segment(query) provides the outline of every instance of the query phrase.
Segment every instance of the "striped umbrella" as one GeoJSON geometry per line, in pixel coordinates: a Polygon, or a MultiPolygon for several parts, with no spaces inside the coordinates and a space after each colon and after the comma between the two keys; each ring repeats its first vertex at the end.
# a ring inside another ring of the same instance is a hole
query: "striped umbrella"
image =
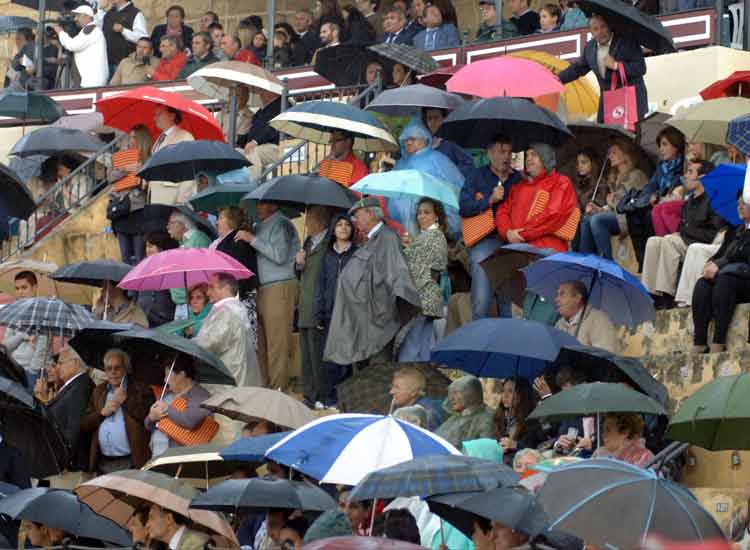
{"type": "Polygon", "coordinates": [[[0,324],[26,333],[35,334],[58,335],[69,338],[95,320],[94,316],[86,309],[80,305],[70,304],[58,299],[37,297],[18,300],[0,309],[0,324]]]}

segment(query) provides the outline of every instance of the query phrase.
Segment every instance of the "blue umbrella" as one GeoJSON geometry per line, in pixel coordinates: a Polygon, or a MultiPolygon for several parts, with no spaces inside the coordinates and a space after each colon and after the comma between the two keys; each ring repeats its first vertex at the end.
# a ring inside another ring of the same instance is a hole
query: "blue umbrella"
{"type": "Polygon", "coordinates": [[[727,130],[726,140],[727,144],[733,146],[741,153],[746,156],[750,156],[750,115],[744,115],[730,121],[727,130]]]}
{"type": "Polygon", "coordinates": [[[261,462],[265,460],[265,453],[274,445],[289,435],[291,431],[282,432],[252,437],[247,437],[238,440],[228,446],[220,452],[221,457],[226,461],[236,461],[261,462]]]}
{"type": "Polygon", "coordinates": [[[428,197],[440,202],[445,206],[458,210],[459,188],[452,184],[437,178],[427,173],[416,170],[407,169],[388,172],[369,174],[357,182],[351,189],[364,194],[379,195],[394,199],[418,199],[422,197],[428,197]]]}
{"type": "Polygon", "coordinates": [[[701,179],[714,211],[734,227],[741,223],[737,210],[737,194],[742,192],[745,176],[746,166],[742,164],[722,164],[708,174],[704,175],[701,179]]]}
{"type": "Polygon", "coordinates": [[[588,306],[598,309],[606,313],[613,323],[632,327],[655,318],[655,311],[652,298],[647,290],[639,280],[616,263],[592,254],[560,253],[542,259],[521,270],[525,276],[528,290],[543,296],[549,300],[555,300],[558,287],[562,283],[570,281],[582,281],[589,290],[588,306]]]}
{"type": "Polygon", "coordinates": [[[444,338],[433,350],[430,358],[431,362],[467,372],[479,377],[501,378],[518,377],[533,379],[540,375],[548,365],[558,357],[562,348],[579,344],[576,338],[553,327],[538,322],[515,319],[498,319],[492,318],[474,321],[463,326],[444,338]]]}

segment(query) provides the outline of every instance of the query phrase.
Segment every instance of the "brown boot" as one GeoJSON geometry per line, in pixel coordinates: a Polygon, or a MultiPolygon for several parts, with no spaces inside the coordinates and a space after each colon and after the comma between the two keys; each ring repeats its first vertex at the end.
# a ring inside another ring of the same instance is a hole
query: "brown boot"
{"type": "Polygon", "coordinates": [[[694,345],[691,349],[690,351],[690,355],[701,355],[707,353],[708,349],[708,347],[704,345],[694,345]]]}
{"type": "Polygon", "coordinates": [[[711,344],[709,349],[709,353],[721,353],[725,351],[725,346],[726,345],[713,343],[714,344],[711,344]]]}

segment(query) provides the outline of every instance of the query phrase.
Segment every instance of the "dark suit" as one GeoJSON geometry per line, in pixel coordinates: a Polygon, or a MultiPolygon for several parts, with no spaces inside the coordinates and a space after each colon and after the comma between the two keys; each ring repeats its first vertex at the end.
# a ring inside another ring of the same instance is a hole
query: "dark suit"
{"type": "Polygon", "coordinates": [[[0,481],[14,485],[22,489],[31,488],[29,468],[24,456],[17,448],[13,447],[2,441],[0,444],[0,481]]]}
{"type": "Polygon", "coordinates": [[[244,241],[234,241],[237,232],[236,230],[229,233],[219,244],[216,249],[227,254],[239,262],[253,272],[253,276],[247,279],[241,279],[238,281],[239,285],[240,296],[258,288],[258,279],[257,256],[254,248],[248,243],[244,241]]]}
{"type": "Polygon", "coordinates": [[[382,39],[382,43],[390,43],[397,44],[412,45],[415,34],[411,32],[404,27],[400,32],[396,34],[392,33],[385,33],[382,39]]]}
{"type": "Polygon", "coordinates": [[[52,400],[47,404],[46,409],[53,421],[60,430],[70,450],[71,461],[70,470],[85,470],[87,466],[90,441],[88,435],[81,433],[81,420],[89,402],[94,386],[93,382],[87,374],[83,373],[64,386],[52,400]]]}
{"type": "Polygon", "coordinates": [[[296,41],[292,47],[292,62],[294,66],[299,66],[309,64],[315,51],[319,44],[319,37],[314,34],[314,29],[311,28],[302,36],[296,41]]]}
{"type": "Polygon", "coordinates": [[[416,34],[413,40],[413,45],[418,48],[424,51],[429,51],[456,47],[460,46],[461,40],[458,31],[454,25],[450,23],[443,23],[434,31],[434,42],[429,34],[431,29],[425,29],[416,34]]]}
{"type": "MultiPolygon", "coordinates": [[[[636,43],[628,39],[614,36],[610,46],[609,55],[623,65],[629,85],[634,85],[636,90],[639,121],[645,116],[648,110],[648,102],[646,86],[643,77],[646,73],[646,64],[640,46],[636,43]]],[[[598,69],[597,57],[598,43],[593,39],[586,44],[583,55],[579,60],[560,73],[559,77],[562,83],[568,83],[584,76],[590,71],[594,71],[597,77],[601,92],[610,90],[613,71],[607,68],[603,78],[598,69]]],[[[598,121],[602,123],[604,119],[603,110],[603,101],[600,97],[598,116],[598,121]]],[[[621,85],[617,76],[616,85],[621,85]]]]}

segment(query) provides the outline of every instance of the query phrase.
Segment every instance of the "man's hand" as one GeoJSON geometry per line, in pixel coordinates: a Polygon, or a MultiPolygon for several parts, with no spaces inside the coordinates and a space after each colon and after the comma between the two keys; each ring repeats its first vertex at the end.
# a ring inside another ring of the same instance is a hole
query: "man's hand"
{"type": "Polygon", "coordinates": [[[612,70],[617,70],[618,66],[618,62],[610,55],[606,55],[604,59],[604,63],[606,67],[612,70]]]}
{"type": "Polygon", "coordinates": [[[299,250],[301,251],[298,251],[295,257],[295,261],[298,266],[302,268],[303,266],[304,268],[306,258],[306,254],[304,250],[299,250]]]}
{"type": "Polygon", "coordinates": [[[504,199],[504,187],[501,185],[497,185],[494,189],[490,197],[489,201],[491,205],[495,204],[504,199]]]}
{"type": "Polygon", "coordinates": [[[511,229],[506,232],[506,237],[507,241],[513,244],[516,244],[525,242],[524,238],[520,234],[521,229],[515,230],[511,229]]]}
{"type": "Polygon", "coordinates": [[[62,33],[64,32],[64,30],[61,26],[57,25],[53,25],[53,28],[55,32],[58,36],[62,33]]]}
{"type": "Polygon", "coordinates": [[[711,261],[706,263],[704,268],[703,277],[708,280],[713,280],[718,272],[719,268],[718,265],[711,261]]]}
{"type": "Polygon", "coordinates": [[[149,419],[155,422],[166,416],[167,406],[163,401],[159,400],[152,405],[149,412],[149,419]]]}
{"type": "Polygon", "coordinates": [[[255,238],[254,234],[249,231],[245,230],[241,230],[236,233],[234,240],[236,242],[240,241],[244,241],[250,244],[255,238]]]}
{"type": "Polygon", "coordinates": [[[121,33],[122,32],[124,28],[122,24],[118,23],[115,23],[113,26],[113,31],[117,33],[121,33]]]}
{"type": "Polygon", "coordinates": [[[245,145],[244,150],[245,153],[248,154],[252,153],[254,150],[258,145],[258,143],[254,140],[252,140],[245,145]]]}
{"type": "Polygon", "coordinates": [[[576,442],[576,438],[571,438],[566,435],[564,435],[559,438],[557,442],[557,446],[563,449],[568,451],[572,450],[576,442]]]}
{"type": "Polygon", "coordinates": [[[544,398],[552,394],[552,392],[547,382],[543,376],[540,376],[535,379],[533,383],[533,387],[538,394],[539,394],[540,398],[544,398]]]}
{"type": "Polygon", "coordinates": [[[127,397],[127,391],[121,384],[114,392],[111,400],[109,401],[112,403],[118,408],[126,401],[127,397]]]}

